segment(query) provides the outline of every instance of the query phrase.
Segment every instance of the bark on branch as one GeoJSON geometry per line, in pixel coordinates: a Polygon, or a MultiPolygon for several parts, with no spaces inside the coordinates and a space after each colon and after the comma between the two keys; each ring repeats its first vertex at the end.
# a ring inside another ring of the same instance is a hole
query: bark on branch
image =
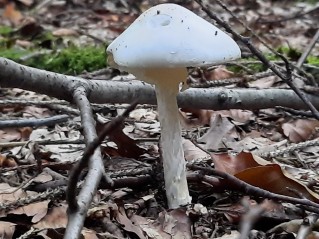
{"type": "MultiPolygon", "coordinates": [[[[88,93],[88,100],[92,103],[129,103],[137,99],[139,103],[152,104],[156,104],[156,100],[154,88],[150,85],[136,80],[125,80],[125,76],[122,81],[98,81],[94,80],[90,81],[79,77],[69,76],[28,67],[0,57],[0,86],[8,88],[18,88],[48,95],[54,97],[72,102],[72,92],[80,85],[84,87],[88,93]]],[[[292,90],[284,89],[232,89],[222,88],[204,89],[192,88],[178,94],[178,103],[180,107],[210,109],[218,110],[225,109],[254,109],[271,108],[277,106],[281,106],[298,109],[308,109],[305,105],[292,90]]],[[[314,95],[306,94],[309,100],[317,107],[319,107],[319,97],[314,95]]]]}

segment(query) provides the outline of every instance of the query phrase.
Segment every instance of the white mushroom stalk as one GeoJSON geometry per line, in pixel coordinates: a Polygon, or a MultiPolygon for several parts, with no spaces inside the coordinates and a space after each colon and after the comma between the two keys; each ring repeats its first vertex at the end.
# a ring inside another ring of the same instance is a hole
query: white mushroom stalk
{"type": "Polygon", "coordinates": [[[145,71],[143,76],[136,74],[139,78],[147,82],[152,83],[156,82],[155,88],[156,92],[159,119],[161,127],[161,149],[163,161],[164,176],[167,200],[170,208],[176,208],[182,205],[186,205],[191,202],[191,198],[189,195],[188,187],[186,177],[186,166],[182,144],[181,127],[179,119],[179,115],[177,101],[176,97],[179,91],[179,84],[187,78],[187,70],[184,68],[170,68],[168,69],[148,69],[145,71]]]}
{"type": "Polygon", "coordinates": [[[139,17],[117,38],[107,47],[108,61],[111,66],[127,71],[133,74],[139,79],[155,85],[158,107],[159,119],[161,126],[161,146],[164,170],[165,186],[169,208],[176,208],[191,202],[186,179],[185,159],[182,146],[181,127],[179,122],[178,109],[176,97],[178,92],[180,82],[185,82],[187,75],[186,67],[197,66],[207,66],[225,62],[239,58],[241,53],[237,44],[226,34],[214,26],[185,8],[175,4],[161,4],[147,10],[139,17]]]}

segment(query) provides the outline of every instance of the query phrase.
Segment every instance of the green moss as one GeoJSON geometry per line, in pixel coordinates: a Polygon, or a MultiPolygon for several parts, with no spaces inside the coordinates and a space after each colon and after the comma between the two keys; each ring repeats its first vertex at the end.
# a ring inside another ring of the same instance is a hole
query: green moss
{"type": "Polygon", "coordinates": [[[282,54],[284,55],[290,60],[294,61],[298,61],[298,60],[302,54],[299,50],[295,48],[285,47],[280,47],[277,51],[282,54]]]}
{"type": "Polygon", "coordinates": [[[91,46],[82,48],[74,47],[66,48],[58,52],[51,54],[45,55],[43,59],[37,59],[34,63],[44,69],[57,72],[68,74],[78,74],[84,71],[88,71],[88,72],[100,69],[106,66],[106,61],[105,52],[103,47],[94,47],[91,46]]]}
{"type": "Polygon", "coordinates": [[[11,35],[9,34],[13,32],[13,29],[11,27],[7,26],[0,26],[0,35],[2,36],[6,36],[11,35]]]}
{"type": "Polygon", "coordinates": [[[41,53],[41,50],[23,50],[18,48],[2,49],[0,47],[0,56],[8,58],[20,63],[30,66],[38,68],[61,73],[74,75],[82,73],[84,71],[92,71],[106,67],[106,59],[105,50],[104,46],[92,46],[80,47],[70,46],[72,47],[65,48],[61,50],[53,50],[48,52],[41,53]]]}
{"type": "Polygon", "coordinates": [[[309,56],[307,59],[307,63],[311,65],[318,66],[319,68],[319,56],[309,56]]]}

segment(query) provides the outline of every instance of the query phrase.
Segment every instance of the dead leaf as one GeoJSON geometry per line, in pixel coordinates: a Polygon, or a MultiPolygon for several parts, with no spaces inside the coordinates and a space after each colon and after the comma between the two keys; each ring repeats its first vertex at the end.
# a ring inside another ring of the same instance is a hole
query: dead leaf
{"type": "Polygon", "coordinates": [[[214,161],[215,167],[218,170],[231,174],[245,182],[252,185],[274,193],[293,197],[297,197],[297,195],[289,189],[293,189],[297,191],[302,195],[308,199],[319,203],[319,195],[312,191],[303,184],[295,179],[286,171],[276,164],[271,164],[267,161],[261,158],[250,153],[241,152],[237,155],[219,154],[213,154],[211,155],[214,161]]]}
{"type": "Polygon", "coordinates": [[[30,41],[25,40],[21,40],[17,39],[15,43],[17,46],[20,46],[24,48],[29,48],[35,45],[30,41]]]}
{"type": "Polygon", "coordinates": [[[146,239],[146,237],[144,235],[142,230],[136,225],[132,223],[132,222],[127,216],[125,212],[124,208],[121,207],[119,208],[118,209],[115,217],[119,224],[120,223],[122,225],[124,230],[130,232],[134,233],[135,234],[141,239],[146,239]]]}
{"type": "Polygon", "coordinates": [[[26,106],[23,111],[23,115],[24,117],[28,117],[33,116],[31,117],[41,118],[48,117],[52,116],[52,115],[49,109],[45,108],[38,107],[34,106],[26,106]]]}
{"type": "Polygon", "coordinates": [[[59,205],[54,207],[48,212],[44,218],[37,223],[33,225],[36,228],[41,229],[50,228],[48,229],[61,228],[65,228],[67,224],[67,215],[66,211],[67,209],[67,205],[65,204],[61,204],[59,205]]]}
{"type": "Polygon", "coordinates": [[[254,186],[256,186],[271,192],[283,195],[294,197],[299,197],[295,193],[288,189],[294,189],[304,197],[310,200],[319,203],[319,195],[312,191],[304,185],[293,178],[285,171],[281,169],[279,165],[275,164],[270,165],[262,166],[247,169],[234,175],[238,178],[254,186]]]}
{"type": "Polygon", "coordinates": [[[267,77],[253,81],[248,83],[249,87],[260,89],[270,88],[276,81],[277,77],[278,76],[271,76],[267,77]]]}
{"type": "Polygon", "coordinates": [[[226,153],[215,154],[211,154],[212,157],[214,162],[215,168],[220,171],[228,173],[232,175],[234,175],[246,169],[260,166],[269,164],[269,162],[258,157],[259,156],[255,156],[259,161],[257,162],[254,157],[253,154],[244,152],[240,152],[240,153],[235,155],[226,153]]]}
{"type": "Polygon", "coordinates": [[[13,238],[13,235],[15,231],[16,224],[10,222],[0,221],[0,238],[6,239],[10,239],[13,238]]]}
{"type": "Polygon", "coordinates": [[[190,162],[194,160],[201,160],[210,158],[210,155],[205,152],[192,143],[190,140],[186,139],[184,139],[183,142],[183,146],[184,156],[186,160],[186,161],[190,162]]]}
{"type": "Polygon", "coordinates": [[[181,113],[180,111],[180,116],[183,126],[187,127],[187,128],[205,125],[211,125],[212,119],[213,119],[218,115],[225,117],[231,118],[236,125],[245,124],[251,121],[255,120],[255,116],[252,111],[238,109],[222,110],[218,111],[197,109],[183,108],[181,113]]]}
{"type": "Polygon", "coordinates": [[[304,119],[298,119],[296,120],[288,123],[284,123],[282,126],[283,131],[286,137],[287,136],[291,142],[296,143],[304,141],[309,139],[311,135],[315,133],[317,127],[319,127],[319,122],[318,120],[304,119]]]}
{"type": "Polygon", "coordinates": [[[19,10],[17,10],[14,2],[8,2],[6,6],[5,7],[3,14],[3,17],[7,18],[14,26],[16,26],[20,24],[23,18],[23,16],[19,10]]]}
{"type": "Polygon", "coordinates": [[[45,201],[33,203],[18,208],[14,210],[10,211],[10,214],[22,215],[26,215],[33,218],[32,219],[31,221],[32,223],[36,223],[38,222],[47,215],[48,207],[50,200],[45,200],[45,201]]]}
{"type": "Polygon", "coordinates": [[[137,215],[135,215],[130,219],[137,225],[147,234],[148,238],[153,239],[164,239],[179,238],[188,239],[192,238],[191,228],[192,224],[189,217],[184,209],[178,208],[180,209],[176,209],[169,211],[164,211],[160,213],[158,218],[154,221],[145,218],[137,215]]]}
{"type": "Polygon", "coordinates": [[[158,117],[157,116],[156,112],[150,109],[147,109],[141,108],[139,109],[134,109],[129,115],[129,117],[134,119],[138,121],[143,120],[154,120],[158,117]]]}
{"type": "MultiPolygon", "coordinates": [[[[211,125],[209,129],[203,136],[198,139],[198,142],[205,143],[205,149],[216,150],[220,149],[220,145],[225,137],[230,134],[233,129],[234,129],[234,125],[226,118],[219,116],[221,115],[216,115],[216,117],[212,120],[211,125]]],[[[228,139],[232,140],[229,138],[228,138],[228,139]]],[[[222,144],[221,147],[223,147],[222,144]]]]}
{"type": "Polygon", "coordinates": [[[21,139],[27,141],[25,140],[29,140],[29,138],[33,130],[33,128],[31,127],[24,127],[17,129],[20,131],[21,135],[21,139]]]}
{"type": "Polygon", "coordinates": [[[21,140],[21,132],[20,134],[19,130],[15,129],[2,129],[4,130],[0,130],[0,142],[6,142],[17,141],[21,140]]]}
{"type": "Polygon", "coordinates": [[[213,70],[206,73],[206,78],[209,82],[210,81],[225,79],[232,78],[234,75],[234,73],[228,70],[227,70],[225,66],[219,66],[213,70]]]}
{"type": "Polygon", "coordinates": [[[55,36],[59,37],[66,36],[78,36],[78,32],[76,30],[72,29],[65,28],[62,28],[58,29],[52,32],[52,35],[55,36]]]}
{"type": "Polygon", "coordinates": [[[136,141],[131,138],[124,133],[121,128],[122,127],[117,127],[113,132],[109,134],[109,139],[115,143],[117,145],[119,154],[124,157],[133,158],[137,158],[141,155],[145,153],[145,150],[137,145],[136,141]]]}
{"type": "Polygon", "coordinates": [[[182,108],[180,112],[180,117],[182,125],[186,128],[188,128],[205,125],[209,125],[210,123],[213,112],[212,110],[193,109],[189,108],[182,108]],[[190,113],[191,115],[192,116],[188,117],[187,113],[190,113]]]}
{"type": "Polygon", "coordinates": [[[13,158],[9,157],[9,159],[6,155],[0,154],[0,167],[16,167],[17,165],[16,161],[13,158]]]}

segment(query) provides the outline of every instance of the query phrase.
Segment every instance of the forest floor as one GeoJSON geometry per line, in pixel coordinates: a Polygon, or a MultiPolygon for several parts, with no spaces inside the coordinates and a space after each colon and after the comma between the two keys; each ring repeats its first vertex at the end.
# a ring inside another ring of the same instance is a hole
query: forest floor
{"type": "MultiPolygon", "coordinates": [[[[96,193],[84,223],[83,238],[249,238],[319,238],[318,212],[319,208],[319,120],[308,110],[299,110],[277,106],[265,109],[262,102],[255,102],[261,109],[227,109],[221,110],[199,109],[180,109],[180,117],[183,128],[183,148],[188,167],[188,181],[193,204],[180,209],[168,210],[161,171],[159,138],[161,132],[155,105],[140,105],[130,113],[123,126],[106,138],[101,147],[106,169],[117,186],[113,188],[106,188],[101,185],[96,193]]],[[[1,121],[0,140],[0,238],[62,238],[67,224],[67,205],[65,197],[69,171],[76,160],[82,156],[85,147],[79,111],[71,103],[29,91],[1,88],[0,95],[1,121]],[[24,120],[33,118],[36,125],[38,119],[48,118],[63,114],[69,115],[63,122],[54,122],[43,126],[18,125],[24,120]],[[13,126],[6,126],[7,120],[17,120],[13,126]]],[[[105,48],[114,39],[144,11],[150,7],[167,1],[161,0],[138,1],[128,0],[70,1],[0,0],[0,57],[5,57],[25,65],[93,80],[118,80],[117,75],[127,75],[107,66],[105,48]]],[[[294,73],[299,75],[292,80],[298,88],[309,94],[318,95],[319,73],[319,43],[311,44],[319,31],[319,3],[315,1],[273,1],[245,0],[223,1],[227,8],[222,7],[220,2],[212,0],[207,3],[211,10],[229,24],[233,30],[250,39],[253,45],[265,55],[268,61],[281,66],[285,66],[277,52],[283,54],[294,67],[294,73]]],[[[205,69],[189,68],[189,84],[198,87],[224,87],[230,89],[289,89],[288,85],[272,72],[251,53],[245,44],[240,44],[243,58],[229,64],[205,69]]],[[[124,111],[128,104],[94,104],[93,109],[98,129],[124,111]]],[[[202,10],[197,1],[170,1],[182,5],[208,20],[214,22],[202,10]]]]}

